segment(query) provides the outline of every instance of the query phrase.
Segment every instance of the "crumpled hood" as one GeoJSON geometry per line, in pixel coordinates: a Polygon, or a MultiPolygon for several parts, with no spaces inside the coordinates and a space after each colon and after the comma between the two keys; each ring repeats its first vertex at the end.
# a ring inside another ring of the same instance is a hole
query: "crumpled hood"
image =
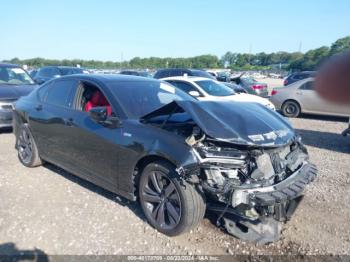
{"type": "Polygon", "coordinates": [[[158,116],[181,113],[186,112],[198,126],[202,129],[204,133],[210,137],[218,140],[242,145],[263,146],[277,146],[287,144],[295,135],[294,131],[290,124],[281,116],[277,113],[257,103],[250,103],[227,101],[174,101],[152,112],[141,118],[146,121],[158,116]]]}
{"type": "Polygon", "coordinates": [[[0,84],[0,100],[4,99],[4,100],[8,99],[12,99],[14,100],[20,98],[21,96],[25,96],[27,95],[37,87],[37,85],[12,85],[0,84]]]}

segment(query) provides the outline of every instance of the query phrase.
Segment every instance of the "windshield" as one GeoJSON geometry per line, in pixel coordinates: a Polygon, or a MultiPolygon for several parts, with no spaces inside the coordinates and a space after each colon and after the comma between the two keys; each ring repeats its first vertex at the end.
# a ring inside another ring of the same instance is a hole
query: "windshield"
{"type": "Polygon", "coordinates": [[[132,118],[139,118],[165,105],[170,103],[175,100],[180,101],[184,100],[188,100],[195,101],[193,98],[175,87],[169,84],[164,82],[152,81],[129,81],[127,82],[110,82],[109,85],[114,95],[125,112],[132,118]]]}
{"type": "Polygon", "coordinates": [[[192,70],[192,75],[195,76],[207,78],[212,79],[216,79],[216,78],[207,72],[206,71],[198,70],[192,70]]]}
{"type": "Polygon", "coordinates": [[[84,73],[82,69],[78,68],[59,68],[60,72],[62,76],[65,75],[81,74],[83,74],[84,73]]]}
{"type": "Polygon", "coordinates": [[[35,84],[31,77],[28,74],[28,73],[21,68],[17,67],[0,67],[0,84],[15,85],[35,84]]]}
{"type": "Polygon", "coordinates": [[[195,81],[195,83],[201,87],[204,91],[210,95],[215,96],[229,96],[235,94],[233,90],[226,86],[222,84],[212,80],[202,80],[200,81],[195,81]]]}

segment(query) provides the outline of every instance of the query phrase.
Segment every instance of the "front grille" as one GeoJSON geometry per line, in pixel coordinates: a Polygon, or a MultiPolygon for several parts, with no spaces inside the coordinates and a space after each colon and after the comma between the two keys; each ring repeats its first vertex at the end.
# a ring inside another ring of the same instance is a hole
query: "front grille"
{"type": "Polygon", "coordinates": [[[13,110],[13,105],[11,104],[5,104],[7,105],[2,105],[1,108],[5,110],[13,110]]]}

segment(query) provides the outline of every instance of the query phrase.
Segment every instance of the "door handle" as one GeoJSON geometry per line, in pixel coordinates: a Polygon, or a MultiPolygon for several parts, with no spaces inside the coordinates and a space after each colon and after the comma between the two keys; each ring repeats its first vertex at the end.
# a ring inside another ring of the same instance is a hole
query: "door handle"
{"type": "Polygon", "coordinates": [[[36,106],[35,105],[35,109],[38,111],[41,111],[43,108],[41,104],[36,106]]]}
{"type": "Polygon", "coordinates": [[[73,118],[70,118],[65,120],[65,124],[68,126],[73,126],[74,125],[74,121],[73,118]]]}
{"type": "Polygon", "coordinates": [[[296,92],[297,95],[302,95],[302,92],[296,92]]]}

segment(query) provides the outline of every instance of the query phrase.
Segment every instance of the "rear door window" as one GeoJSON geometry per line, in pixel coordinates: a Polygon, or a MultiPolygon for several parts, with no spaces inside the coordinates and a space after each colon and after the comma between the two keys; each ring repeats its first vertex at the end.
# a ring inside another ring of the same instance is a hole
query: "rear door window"
{"type": "MultiPolygon", "coordinates": [[[[60,80],[58,81],[50,82],[48,86],[45,89],[47,90],[42,90],[43,102],[57,106],[64,107],[71,107],[72,105],[73,98],[73,94],[77,85],[77,81],[73,80],[60,80]]],[[[41,90],[39,90],[39,95],[40,97],[40,92],[41,90]]]]}
{"type": "Polygon", "coordinates": [[[313,90],[313,81],[309,81],[307,82],[302,85],[301,85],[299,89],[306,90],[313,90]]]}

